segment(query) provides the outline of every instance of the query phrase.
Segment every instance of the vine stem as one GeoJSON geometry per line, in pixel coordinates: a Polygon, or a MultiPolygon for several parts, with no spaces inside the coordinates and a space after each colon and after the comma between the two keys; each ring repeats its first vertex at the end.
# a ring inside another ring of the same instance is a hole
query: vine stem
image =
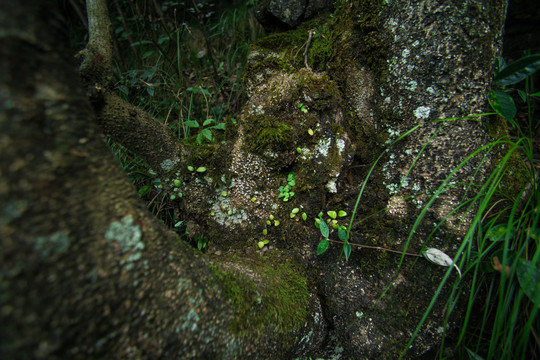
{"type": "MultiPolygon", "coordinates": [[[[424,256],[419,254],[407,253],[408,252],[403,253],[402,251],[394,250],[386,248],[374,246],[365,245],[348,242],[351,246],[355,246],[360,248],[364,248],[377,250],[391,252],[399,254],[404,254],[408,256],[422,257],[424,256]]],[[[341,241],[336,240],[328,239],[329,243],[330,242],[342,244],[344,243],[341,241]]]]}

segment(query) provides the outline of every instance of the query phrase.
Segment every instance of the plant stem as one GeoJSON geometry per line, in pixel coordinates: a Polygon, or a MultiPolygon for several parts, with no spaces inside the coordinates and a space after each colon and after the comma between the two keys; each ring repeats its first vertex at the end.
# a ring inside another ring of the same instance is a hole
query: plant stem
{"type": "MultiPolygon", "coordinates": [[[[349,241],[348,243],[352,246],[355,246],[361,248],[365,248],[383,251],[391,252],[399,254],[403,254],[409,256],[422,257],[422,255],[418,254],[409,253],[401,251],[389,249],[381,247],[365,245],[353,243],[349,241]]],[[[328,241],[335,243],[343,244],[343,242],[341,241],[336,240],[328,239],[328,241]]]]}

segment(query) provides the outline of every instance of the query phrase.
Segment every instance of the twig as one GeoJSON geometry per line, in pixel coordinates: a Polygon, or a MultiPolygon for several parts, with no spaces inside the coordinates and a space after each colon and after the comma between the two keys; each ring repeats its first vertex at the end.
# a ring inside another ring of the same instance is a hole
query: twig
{"type": "MultiPolygon", "coordinates": [[[[399,254],[403,254],[404,253],[405,255],[419,257],[423,257],[423,255],[404,252],[396,250],[389,249],[381,247],[365,245],[348,242],[351,246],[355,246],[360,248],[364,248],[377,250],[391,252],[399,254]]],[[[331,242],[343,244],[343,242],[341,241],[329,239],[327,240],[331,242]]]]}
{"type": "Polygon", "coordinates": [[[304,53],[304,57],[305,67],[309,70],[311,71],[312,70],[310,66],[308,64],[308,53],[310,45],[312,40],[313,34],[315,34],[315,31],[311,30],[308,30],[308,39],[305,48],[304,53]]]}

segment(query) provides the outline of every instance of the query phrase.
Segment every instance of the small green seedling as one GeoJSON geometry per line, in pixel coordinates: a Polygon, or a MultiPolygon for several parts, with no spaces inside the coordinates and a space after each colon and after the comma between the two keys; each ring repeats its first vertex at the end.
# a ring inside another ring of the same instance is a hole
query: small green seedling
{"type": "Polygon", "coordinates": [[[265,239],[266,240],[259,241],[258,244],[257,244],[260,249],[262,249],[265,245],[269,243],[269,240],[265,239]]]}
{"type": "Polygon", "coordinates": [[[304,113],[307,113],[308,111],[302,103],[298,103],[297,106],[298,109],[304,113]]]}
{"type": "Polygon", "coordinates": [[[201,131],[197,135],[196,140],[199,145],[203,144],[202,143],[204,138],[213,143],[215,140],[212,133],[212,130],[225,130],[225,123],[216,123],[213,118],[209,118],[204,121],[201,127],[198,121],[192,120],[184,121],[184,125],[189,128],[194,128],[196,129],[201,128],[201,131]],[[215,123],[214,125],[211,124],[215,123]]]}
{"type": "Polygon", "coordinates": [[[188,171],[193,172],[195,170],[193,166],[187,166],[188,171]]]}
{"type": "Polygon", "coordinates": [[[179,187],[181,185],[181,181],[177,179],[174,180],[174,185],[175,187],[179,187]]]}
{"type": "Polygon", "coordinates": [[[204,167],[199,167],[196,169],[196,173],[197,172],[201,173],[206,172],[207,169],[204,167]]]}
{"type": "Polygon", "coordinates": [[[292,188],[295,184],[294,172],[290,172],[288,175],[287,180],[287,185],[279,187],[280,194],[279,194],[278,198],[283,198],[283,201],[286,202],[291,198],[294,196],[294,192],[291,192],[292,188]]]}

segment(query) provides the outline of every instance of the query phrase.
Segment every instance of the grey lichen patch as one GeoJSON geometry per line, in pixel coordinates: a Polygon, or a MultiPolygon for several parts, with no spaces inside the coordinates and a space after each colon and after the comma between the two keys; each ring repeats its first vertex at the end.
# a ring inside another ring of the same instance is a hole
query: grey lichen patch
{"type": "Polygon", "coordinates": [[[20,200],[16,200],[6,203],[0,210],[0,224],[5,225],[9,224],[13,220],[19,218],[28,208],[28,201],[22,199],[20,200]]]}
{"type": "Polygon", "coordinates": [[[128,271],[132,268],[134,263],[141,259],[142,255],[141,251],[145,249],[145,245],[142,241],[142,231],[139,225],[134,223],[134,218],[130,215],[125,217],[120,221],[113,221],[109,227],[105,234],[105,238],[107,238],[110,246],[115,248],[119,246],[122,253],[129,253],[129,255],[121,260],[121,265],[125,266],[128,271]]]}
{"type": "Polygon", "coordinates": [[[52,234],[44,236],[39,236],[34,239],[34,250],[38,253],[41,258],[47,258],[53,255],[56,255],[64,253],[69,249],[70,243],[67,231],[58,231],[52,234]]]}
{"type": "Polygon", "coordinates": [[[175,166],[177,162],[170,159],[164,159],[160,164],[161,168],[166,172],[171,171],[175,166]]]}

